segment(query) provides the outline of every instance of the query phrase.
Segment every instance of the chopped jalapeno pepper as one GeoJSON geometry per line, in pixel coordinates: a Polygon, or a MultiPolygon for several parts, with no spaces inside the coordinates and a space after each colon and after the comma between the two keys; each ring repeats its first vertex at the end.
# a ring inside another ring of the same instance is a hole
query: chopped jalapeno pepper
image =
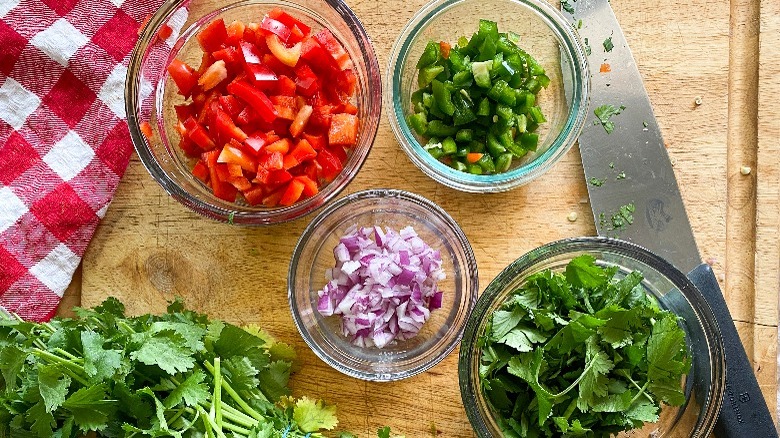
{"type": "Polygon", "coordinates": [[[470,37],[460,37],[455,45],[444,41],[429,41],[417,63],[419,89],[411,95],[413,113],[407,117],[408,126],[424,140],[424,148],[435,158],[456,170],[479,175],[509,171],[514,161],[539,148],[539,136],[534,132],[546,119],[537,101],[537,94],[550,85],[550,79],[537,61],[517,45],[520,36],[513,33],[500,33],[496,22],[480,19],[477,32],[470,37]]]}

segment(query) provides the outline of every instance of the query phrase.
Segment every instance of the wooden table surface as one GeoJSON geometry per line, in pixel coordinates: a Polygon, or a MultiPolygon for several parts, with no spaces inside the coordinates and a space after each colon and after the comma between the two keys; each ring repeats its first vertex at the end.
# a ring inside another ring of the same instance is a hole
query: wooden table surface
{"type": "MultiPolygon", "coordinates": [[[[636,59],[659,120],[703,259],[712,262],[772,413],[777,406],[777,306],[780,283],[780,55],[780,2],[774,0],[632,0],[611,1],[636,59]],[[741,166],[751,166],[750,175],[740,174],[741,166]]],[[[304,366],[292,381],[295,393],[321,397],[337,405],[342,428],[365,436],[385,424],[410,437],[428,436],[433,426],[444,437],[473,436],[461,402],[457,381],[457,351],[429,371],[404,381],[390,384],[370,383],[345,377],[323,363],[303,344],[289,313],[286,295],[286,272],[294,243],[312,216],[279,226],[251,229],[220,224],[199,217],[168,197],[146,172],[135,155],[63,301],[61,313],[76,304],[93,306],[110,294],[123,299],[132,313],[163,312],[166,302],[179,295],[195,309],[234,323],[260,323],[277,337],[296,346],[304,366]]],[[[578,151],[574,148],[547,174],[531,184],[508,193],[486,196],[463,194],[438,185],[415,168],[400,149],[384,116],[374,148],[361,172],[343,194],[371,187],[390,187],[414,191],[438,203],[459,221],[476,252],[482,289],[506,265],[530,249],[557,239],[595,233],[578,151]],[[571,211],[579,214],[575,223],[566,219],[571,211]]],[[[394,38],[424,0],[348,0],[372,37],[383,72],[394,38]]],[[[213,0],[193,0],[194,7],[208,7],[213,0]]]]}

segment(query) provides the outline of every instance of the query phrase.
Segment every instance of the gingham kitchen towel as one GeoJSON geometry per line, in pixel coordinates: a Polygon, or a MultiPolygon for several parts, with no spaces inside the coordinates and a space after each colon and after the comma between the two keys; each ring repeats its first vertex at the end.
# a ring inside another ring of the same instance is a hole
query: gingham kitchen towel
{"type": "MultiPolygon", "coordinates": [[[[128,162],[132,147],[125,118],[124,83],[130,55],[143,22],[162,4],[162,0],[0,0],[0,305],[26,319],[45,320],[51,318],[80,261],[99,221],[103,216],[128,162]]],[[[170,23],[175,35],[160,44],[171,44],[178,32],[176,23],[170,23]]]]}

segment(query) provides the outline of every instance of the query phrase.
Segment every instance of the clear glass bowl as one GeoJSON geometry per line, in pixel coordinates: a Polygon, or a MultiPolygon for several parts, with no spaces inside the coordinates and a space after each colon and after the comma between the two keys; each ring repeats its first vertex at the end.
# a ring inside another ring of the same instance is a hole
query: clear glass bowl
{"type": "Polygon", "coordinates": [[[134,50],[129,64],[125,88],[126,110],[131,137],[140,159],[153,178],[173,197],[194,211],[210,218],[237,224],[254,225],[272,224],[292,220],[315,210],[336,196],[356,175],[366,158],[375,138],[381,114],[381,78],[375,52],[364,27],[352,11],[343,2],[336,0],[298,0],[294,2],[279,0],[208,1],[210,6],[221,5],[217,9],[202,11],[204,2],[195,5],[188,0],[172,0],[167,2],[151,17],[134,50]],[[361,124],[356,147],[352,151],[341,173],[314,196],[288,207],[265,207],[224,201],[213,195],[208,187],[190,173],[193,162],[178,148],[179,135],[175,128],[177,121],[173,105],[184,102],[165,68],[174,57],[194,65],[199,65],[202,51],[195,37],[202,27],[221,16],[227,24],[233,20],[258,21],[273,7],[278,7],[292,14],[311,27],[313,33],[324,27],[329,28],[342,44],[353,60],[357,82],[356,104],[361,124]],[[168,24],[176,30],[182,28],[179,38],[171,37],[170,45],[157,42],[157,32],[163,24],[168,24]],[[149,121],[154,131],[153,139],[149,142],[140,131],[140,123],[149,121]]]}
{"type": "Polygon", "coordinates": [[[386,189],[377,189],[354,193],[326,207],[306,228],[294,249],[288,274],[288,297],[294,321],[303,338],[316,355],[337,370],[352,377],[373,381],[391,381],[403,379],[425,371],[439,362],[453,350],[462,336],[464,326],[470,312],[476,301],[478,290],[478,273],[475,257],[467,238],[452,217],[431,201],[409,192],[386,189]],[[335,264],[333,250],[347,229],[353,225],[391,227],[397,231],[410,225],[426,243],[441,253],[446,279],[438,283],[444,294],[441,308],[433,311],[418,335],[410,339],[389,344],[381,349],[375,347],[365,348],[352,345],[349,338],[342,335],[339,316],[324,317],[317,311],[318,292],[327,282],[325,272],[335,264]]]}
{"type": "Polygon", "coordinates": [[[681,408],[662,405],[659,422],[645,425],[644,429],[621,433],[618,437],[649,436],[656,438],[667,437],[707,437],[713,429],[722,402],[725,380],[725,366],[722,338],[711,309],[701,294],[684,274],[663,259],[636,245],[624,241],[602,238],[577,238],[553,242],[527,253],[508,266],[491,282],[479,299],[467,324],[459,356],[459,385],[468,417],[478,436],[483,437],[501,436],[501,432],[480,386],[478,368],[481,354],[478,339],[484,332],[488,316],[503,303],[511,292],[522,286],[530,275],[546,269],[562,271],[570,260],[582,254],[589,254],[595,257],[601,266],[618,266],[617,279],[636,269],[646,277],[642,284],[648,294],[654,296],[662,307],[680,316],[682,327],[686,334],[686,341],[692,360],[692,367],[684,382],[686,402],[681,408]]]}
{"type": "Polygon", "coordinates": [[[527,183],[547,171],[572,147],[584,124],[588,112],[590,76],[585,49],[573,27],[557,9],[544,0],[434,0],[423,7],[402,30],[391,51],[387,76],[389,119],[395,136],[413,163],[434,180],[452,188],[467,192],[497,192],[506,191],[527,183]],[[428,41],[446,41],[454,44],[460,36],[470,37],[478,28],[479,18],[496,21],[501,32],[511,31],[520,35],[520,47],[536,58],[552,80],[549,86],[538,94],[538,102],[548,120],[539,127],[539,150],[514,163],[508,172],[489,175],[475,175],[455,170],[432,157],[423,147],[406,122],[407,116],[412,112],[411,93],[416,91],[417,72],[415,65],[428,41]]]}

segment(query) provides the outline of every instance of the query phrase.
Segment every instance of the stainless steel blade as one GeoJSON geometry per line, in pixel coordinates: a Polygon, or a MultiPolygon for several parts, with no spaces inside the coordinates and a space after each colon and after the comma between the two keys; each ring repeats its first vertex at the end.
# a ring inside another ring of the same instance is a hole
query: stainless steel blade
{"type": "Polygon", "coordinates": [[[591,110],[603,105],[612,105],[617,108],[625,107],[620,113],[608,119],[614,123],[614,131],[609,135],[593,111],[579,138],[579,146],[598,234],[628,240],[643,246],[671,262],[683,272],[689,272],[701,263],[700,257],[663,139],[638,68],[608,0],[578,0],[569,3],[574,7],[576,22],[583,21],[578,33],[590,45],[591,85],[591,110]],[[634,205],[633,223],[620,227],[620,207],[634,205]],[[611,71],[604,73],[599,72],[602,63],[608,64],[611,71]],[[612,48],[609,52],[605,49],[604,42],[611,38],[612,48]]]}

